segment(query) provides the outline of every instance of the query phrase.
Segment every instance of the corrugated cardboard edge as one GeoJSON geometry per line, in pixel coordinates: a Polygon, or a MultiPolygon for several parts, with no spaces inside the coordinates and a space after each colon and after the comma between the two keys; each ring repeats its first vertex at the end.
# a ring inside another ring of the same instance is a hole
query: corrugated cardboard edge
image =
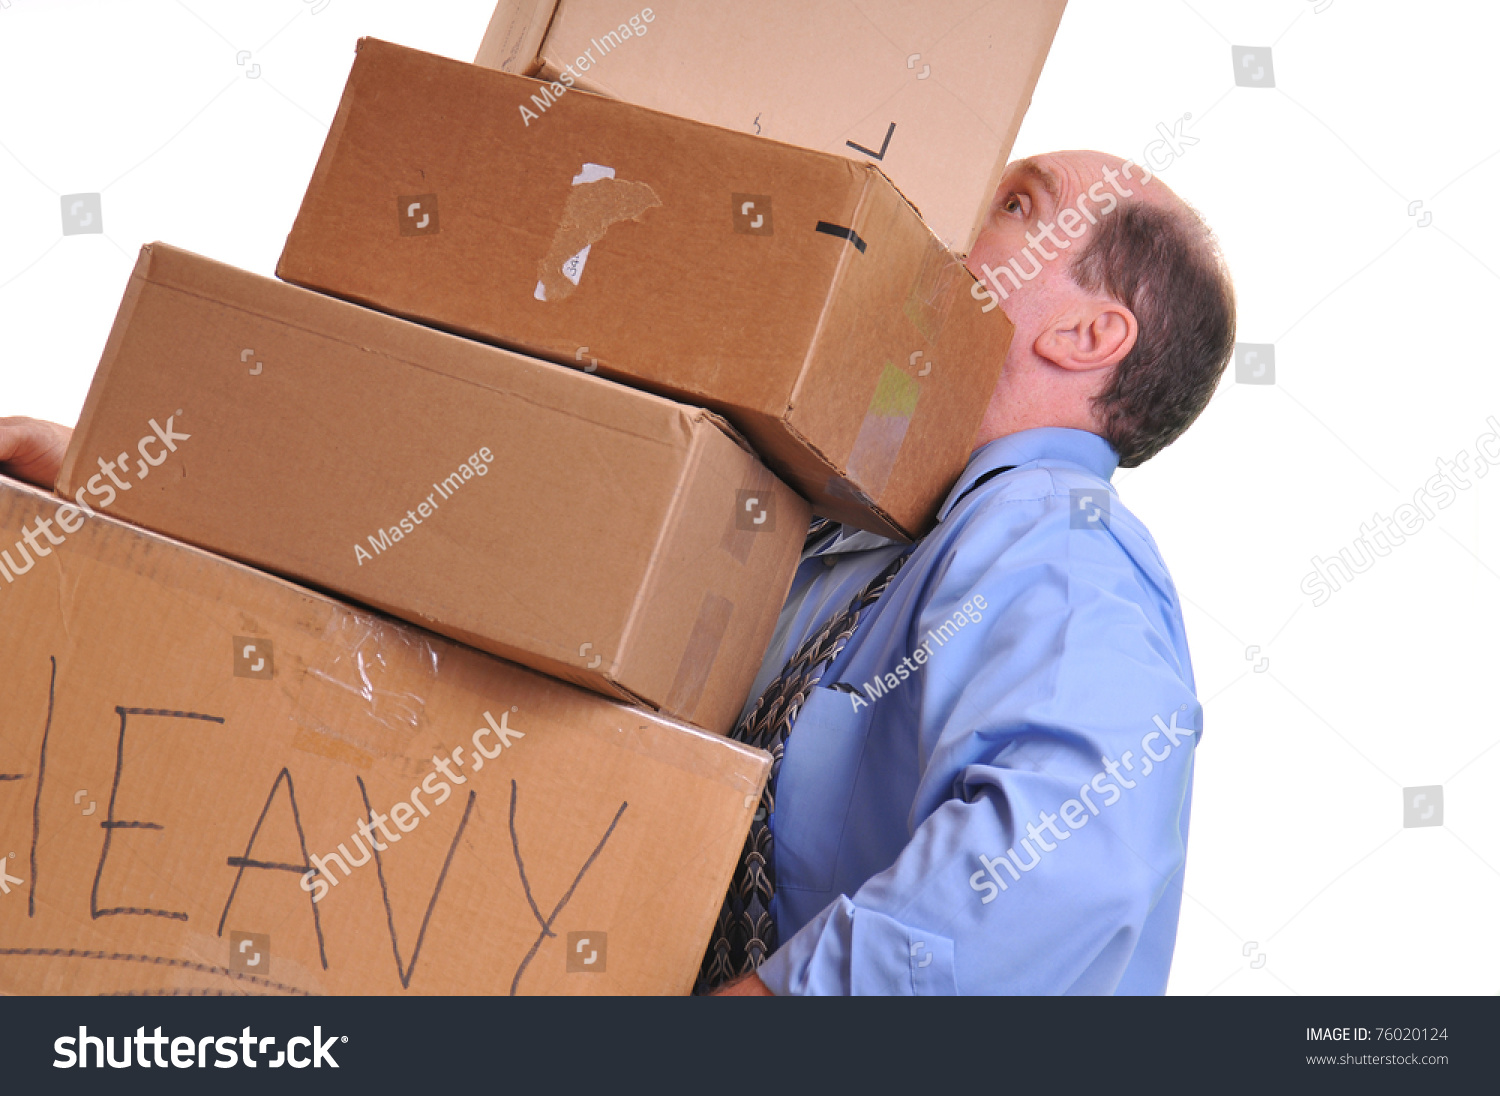
{"type": "MultiPolygon", "coordinates": [[[[817,324],[782,416],[783,427],[826,467],[831,477],[842,477],[837,465],[797,428],[791,419],[805,384],[809,384],[812,364],[824,349],[833,302],[844,290],[847,272],[851,263],[866,256],[853,247],[845,247],[832,277],[817,324]]],[[[873,165],[845,159],[851,178],[860,178],[859,192],[850,227],[859,225],[871,204],[879,199],[875,192],[881,186],[889,187],[920,221],[920,213],[887,176],[873,165]]],[[[908,530],[871,500],[868,507],[888,528],[871,530],[899,540],[910,540],[925,530],[908,530]]]]}
{"type": "Polygon", "coordinates": [[[346,127],[355,97],[349,93],[359,72],[359,57],[369,38],[360,38],[356,43],[355,54],[335,116],[331,124],[293,223],[276,265],[274,276],[290,283],[296,283],[296,279],[284,273],[287,262],[287,247],[300,222],[309,201],[315,193],[320,192],[322,182],[332,169],[331,162],[341,143],[343,131],[346,127]]]}
{"type": "Polygon", "coordinates": [[[154,256],[150,244],[142,247],[128,281],[118,310],[56,480],[56,493],[70,499],[76,497],[84,484],[75,480],[83,452],[89,448],[88,439],[94,415],[105,397],[104,393],[109,386],[109,376],[118,357],[120,347],[131,325],[132,316],[139,299],[150,279],[150,270],[154,256]]]}
{"type": "Polygon", "coordinates": [[[1014,143],[1031,103],[1035,89],[1055,39],[1056,34],[1065,11],[1067,0],[1057,0],[1055,17],[1047,34],[1046,48],[1035,54],[1032,67],[1028,75],[1026,99],[1024,104],[1019,104],[1008,128],[1010,139],[1000,151],[990,173],[987,188],[989,197],[976,213],[961,251],[954,252],[962,257],[967,256],[987,221],[996,189],[1007,165],[1014,143]]]}
{"type": "MultiPolygon", "coordinates": [[[[791,417],[804,386],[809,383],[812,364],[820,353],[824,343],[833,302],[843,290],[849,265],[855,258],[864,258],[863,252],[852,246],[841,246],[841,253],[823,300],[817,323],[798,371],[797,377],[781,416],[787,429],[795,431],[791,424],[791,417]]],[[[872,178],[885,178],[873,167],[840,157],[852,183],[858,183],[858,196],[851,218],[850,228],[855,230],[870,203],[872,178]]],[[[813,448],[819,459],[833,468],[826,455],[813,448]]]]}
{"type": "Polygon", "coordinates": [[[476,65],[524,75],[534,75],[541,64],[543,45],[550,31],[560,5],[559,0],[500,0],[487,27],[474,61],[476,65]]]}
{"type": "Polygon", "coordinates": [[[647,612],[646,600],[657,587],[664,554],[675,529],[682,518],[686,500],[701,463],[704,445],[702,426],[711,424],[708,411],[683,405],[678,419],[682,427],[682,458],[678,470],[678,476],[665,517],[658,531],[636,594],[616,645],[617,659],[606,668],[612,677],[623,672],[620,661],[627,660],[637,628],[647,612]]]}

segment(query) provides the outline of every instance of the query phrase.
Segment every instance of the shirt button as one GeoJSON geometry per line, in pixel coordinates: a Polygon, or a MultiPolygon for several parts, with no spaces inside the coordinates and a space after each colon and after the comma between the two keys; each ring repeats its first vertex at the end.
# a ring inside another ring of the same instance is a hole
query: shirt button
{"type": "Polygon", "coordinates": [[[821,557],[820,557],[825,567],[831,568],[835,566],[837,562],[836,556],[833,554],[827,554],[821,557]]]}

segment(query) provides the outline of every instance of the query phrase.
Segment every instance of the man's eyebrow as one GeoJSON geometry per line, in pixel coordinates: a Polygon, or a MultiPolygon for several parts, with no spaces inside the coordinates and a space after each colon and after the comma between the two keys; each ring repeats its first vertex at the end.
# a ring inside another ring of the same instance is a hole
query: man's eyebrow
{"type": "Polygon", "coordinates": [[[1054,205],[1060,200],[1061,185],[1058,176],[1034,160],[1028,158],[1015,162],[1008,174],[1031,180],[1041,187],[1051,199],[1054,205]]]}

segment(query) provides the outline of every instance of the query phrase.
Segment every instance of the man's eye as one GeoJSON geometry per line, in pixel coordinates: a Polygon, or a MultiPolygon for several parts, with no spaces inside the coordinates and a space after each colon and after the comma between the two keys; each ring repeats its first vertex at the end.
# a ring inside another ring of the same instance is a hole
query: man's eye
{"type": "Polygon", "coordinates": [[[1006,198],[1002,205],[1002,210],[1007,213],[1024,213],[1024,205],[1020,196],[1013,193],[1006,198]]]}

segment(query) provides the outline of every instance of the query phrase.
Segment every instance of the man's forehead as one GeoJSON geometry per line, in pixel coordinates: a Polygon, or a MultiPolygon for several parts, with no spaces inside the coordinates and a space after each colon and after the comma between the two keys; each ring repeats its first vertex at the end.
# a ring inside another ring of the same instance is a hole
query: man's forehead
{"type": "Polygon", "coordinates": [[[1063,184],[1059,174],[1038,157],[1027,157],[1007,165],[1005,176],[1011,180],[1029,179],[1039,184],[1055,198],[1060,195],[1063,184]]]}

